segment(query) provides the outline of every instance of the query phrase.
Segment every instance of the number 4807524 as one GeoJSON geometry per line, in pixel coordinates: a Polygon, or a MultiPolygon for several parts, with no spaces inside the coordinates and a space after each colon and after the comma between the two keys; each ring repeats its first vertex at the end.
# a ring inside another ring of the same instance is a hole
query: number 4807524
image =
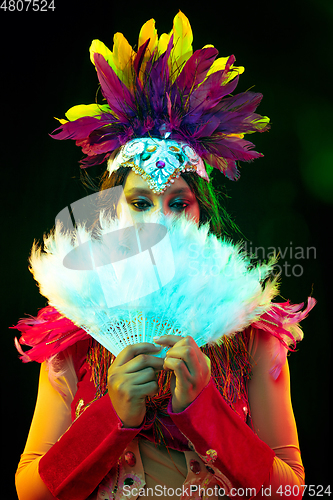
{"type": "Polygon", "coordinates": [[[33,11],[38,12],[36,11],[45,12],[49,10],[55,11],[55,0],[48,1],[46,0],[3,0],[0,6],[0,10],[12,12],[33,11]]]}
{"type": "Polygon", "coordinates": [[[287,485],[281,485],[276,491],[276,493],[282,496],[286,497],[290,496],[293,497],[298,496],[301,492],[303,496],[307,496],[311,497],[314,496],[319,497],[330,496],[331,492],[330,485],[326,487],[322,485],[300,485],[302,486],[294,485],[293,486],[287,485]]]}

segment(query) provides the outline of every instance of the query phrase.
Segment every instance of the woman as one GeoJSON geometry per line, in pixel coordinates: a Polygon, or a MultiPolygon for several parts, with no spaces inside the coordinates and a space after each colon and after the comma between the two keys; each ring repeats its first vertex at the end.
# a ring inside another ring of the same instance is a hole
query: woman
{"type": "MultiPolygon", "coordinates": [[[[115,358],[104,348],[51,307],[43,309],[35,320],[23,320],[17,326],[23,333],[21,342],[34,347],[27,353],[21,352],[24,359],[43,361],[36,409],[27,443],[19,465],[16,480],[19,500],[64,499],[71,500],[150,497],[193,498],[244,497],[301,498],[304,475],[290,396],[286,338],[299,332],[297,322],[305,316],[314,303],[311,299],[306,310],[299,314],[299,306],[277,304],[250,327],[224,342],[220,348],[199,348],[192,338],[170,335],[155,339],[155,344],[145,343],[128,346],[115,358]],[[165,358],[154,357],[160,347],[169,347],[165,358]]],[[[226,234],[228,225],[208,180],[206,161],[232,178],[237,178],[236,159],[247,160],[259,156],[243,138],[244,132],[267,129],[268,120],[253,113],[261,98],[250,93],[224,98],[235,88],[234,80],[242,70],[233,66],[234,59],[219,61],[213,69],[216,51],[209,46],[191,56],[191,33],[187,19],[180,13],[175,17],[173,32],[158,39],[152,23],[148,22],[140,31],[138,52],[134,57],[129,49],[123,50],[131,64],[119,64],[120,57],[95,43],[91,52],[108,105],[87,107],[81,106],[67,113],[68,122],[63,121],[57,138],[74,138],[88,156],[86,166],[110,158],[101,190],[123,185],[125,198],[111,206],[110,217],[122,213],[126,204],[134,221],[160,210],[167,216],[184,212],[199,225],[209,220],[211,233],[226,234]],[[170,69],[181,68],[176,75],[170,69]],[[122,146],[116,156],[111,153],[122,146]]]]}

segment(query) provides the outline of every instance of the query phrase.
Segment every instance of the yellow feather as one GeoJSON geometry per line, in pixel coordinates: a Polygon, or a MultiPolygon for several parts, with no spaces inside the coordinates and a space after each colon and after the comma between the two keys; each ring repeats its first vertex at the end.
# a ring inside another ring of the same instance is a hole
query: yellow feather
{"type": "MultiPolygon", "coordinates": [[[[228,57],[221,57],[217,59],[216,59],[209,70],[206,76],[206,78],[211,74],[218,71],[226,69],[225,68],[226,64],[228,60],[228,57]]],[[[233,79],[239,74],[243,73],[245,69],[244,67],[238,67],[231,65],[228,77],[224,82],[224,85],[233,79]]]]}
{"type": "Polygon", "coordinates": [[[192,47],[193,37],[192,30],[188,19],[180,10],[179,13],[175,16],[173,24],[174,42],[174,56],[177,58],[182,56],[182,55],[192,51],[192,47]]]}
{"type": "Polygon", "coordinates": [[[61,123],[62,124],[64,124],[68,122],[68,120],[62,119],[60,119],[56,117],[53,118],[55,119],[61,123]]]}
{"type": "Polygon", "coordinates": [[[92,41],[89,51],[90,51],[90,57],[91,61],[95,66],[94,59],[94,53],[98,53],[102,55],[111,67],[114,69],[113,56],[112,52],[106,47],[104,43],[99,40],[96,39],[92,41]]]}
{"type": "Polygon", "coordinates": [[[270,118],[266,116],[262,116],[256,120],[254,120],[250,123],[254,123],[256,126],[256,130],[251,131],[247,132],[249,134],[254,133],[259,130],[259,131],[265,127],[269,122],[270,124],[270,118]]]}
{"type": "Polygon", "coordinates": [[[116,74],[120,79],[127,87],[131,87],[132,77],[132,63],[135,53],[130,45],[127,40],[122,33],[116,33],[114,36],[113,54],[113,58],[115,69],[116,74]]]}
{"type": "Polygon", "coordinates": [[[171,63],[170,71],[173,79],[175,79],[186,61],[190,58],[193,53],[192,43],[193,41],[193,35],[191,27],[188,18],[180,11],[175,17],[173,23],[173,28],[172,32],[174,36],[173,43],[173,48],[171,52],[169,60],[171,63]]]}
{"type": "Polygon", "coordinates": [[[160,37],[158,41],[158,56],[162,55],[165,51],[166,52],[167,47],[170,40],[171,35],[172,31],[170,34],[163,33],[160,37]]]}
{"type": "Polygon", "coordinates": [[[224,84],[228,83],[230,81],[236,77],[238,75],[242,74],[245,70],[245,68],[241,66],[239,67],[234,66],[232,65],[229,72],[228,77],[225,81],[224,84]]]}
{"type": "Polygon", "coordinates": [[[149,38],[150,40],[146,52],[147,58],[150,56],[156,47],[158,42],[158,38],[157,31],[155,28],[155,19],[151,19],[145,23],[142,27],[139,34],[138,44],[138,48],[139,47],[145,43],[149,38]]]}
{"type": "Polygon", "coordinates": [[[208,74],[211,74],[218,71],[226,69],[225,68],[226,64],[228,60],[228,57],[218,57],[213,63],[211,67],[208,72],[208,74]]]}
{"type": "Polygon", "coordinates": [[[114,38],[113,53],[106,47],[104,43],[98,40],[93,40],[93,41],[90,47],[90,58],[94,65],[94,54],[98,53],[102,55],[124,84],[130,86],[132,77],[131,64],[135,53],[124,36],[120,33],[115,33],[114,38]]]}
{"type": "Polygon", "coordinates": [[[69,121],[73,121],[82,117],[89,116],[95,116],[97,117],[103,113],[111,111],[108,105],[103,105],[91,104],[89,105],[77,105],[70,108],[65,114],[69,121]]]}
{"type": "Polygon", "coordinates": [[[243,134],[229,133],[231,134],[226,134],[225,137],[236,137],[242,139],[244,138],[244,134],[243,134]]]}

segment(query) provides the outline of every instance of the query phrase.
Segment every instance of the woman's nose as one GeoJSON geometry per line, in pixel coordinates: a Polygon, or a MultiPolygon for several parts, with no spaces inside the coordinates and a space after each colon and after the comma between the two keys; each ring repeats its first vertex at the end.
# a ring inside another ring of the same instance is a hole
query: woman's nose
{"type": "Polygon", "coordinates": [[[164,215],[168,215],[170,212],[170,208],[169,208],[167,203],[160,197],[155,201],[154,212],[157,211],[161,212],[164,215]]]}
{"type": "Polygon", "coordinates": [[[170,215],[173,213],[172,210],[167,203],[166,203],[162,205],[161,211],[165,216],[170,215]]]}

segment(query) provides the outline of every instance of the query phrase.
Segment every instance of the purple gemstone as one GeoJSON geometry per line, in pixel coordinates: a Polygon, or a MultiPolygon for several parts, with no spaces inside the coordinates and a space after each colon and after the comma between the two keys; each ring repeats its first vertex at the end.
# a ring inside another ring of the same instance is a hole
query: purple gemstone
{"type": "Polygon", "coordinates": [[[156,162],[156,167],[159,168],[164,168],[165,166],[165,162],[161,160],[160,160],[156,162]]]}

